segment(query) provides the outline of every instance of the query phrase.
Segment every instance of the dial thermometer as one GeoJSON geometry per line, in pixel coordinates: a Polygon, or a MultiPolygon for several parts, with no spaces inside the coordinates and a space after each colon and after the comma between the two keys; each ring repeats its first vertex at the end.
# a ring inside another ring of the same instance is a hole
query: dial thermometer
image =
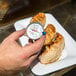
{"type": "Polygon", "coordinates": [[[29,38],[34,40],[39,39],[42,35],[42,33],[44,30],[43,26],[39,23],[35,22],[30,24],[29,24],[26,29],[26,33],[29,38]]]}

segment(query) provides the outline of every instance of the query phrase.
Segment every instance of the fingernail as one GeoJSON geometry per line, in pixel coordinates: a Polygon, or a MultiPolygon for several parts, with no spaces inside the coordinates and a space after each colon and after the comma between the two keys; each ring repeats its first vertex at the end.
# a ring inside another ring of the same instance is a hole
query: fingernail
{"type": "Polygon", "coordinates": [[[46,32],[42,32],[43,35],[46,35],[46,32]]]}

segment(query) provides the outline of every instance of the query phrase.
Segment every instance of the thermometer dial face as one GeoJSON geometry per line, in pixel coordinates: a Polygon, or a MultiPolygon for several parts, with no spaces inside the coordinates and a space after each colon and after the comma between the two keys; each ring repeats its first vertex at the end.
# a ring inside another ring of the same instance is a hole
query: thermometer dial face
{"type": "Polygon", "coordinates": [[[44,30],[42,25],[38,23],[33,23],[31,24],[27,27],[26,32],[27,36],[31,39],[37,39],[41,37],[42,35],[42,33],[44,30]]]}

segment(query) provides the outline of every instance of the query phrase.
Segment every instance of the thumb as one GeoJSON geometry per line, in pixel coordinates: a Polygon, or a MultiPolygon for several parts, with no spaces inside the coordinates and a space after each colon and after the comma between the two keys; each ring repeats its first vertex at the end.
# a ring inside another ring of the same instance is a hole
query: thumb
{"type": "Polygon", "coordinates": [[[20,37],[25,34],[25,29],[19,31],[17,31],[11,34],[9,37],[10,38],[13,40],[16,40],[20,37]]]}

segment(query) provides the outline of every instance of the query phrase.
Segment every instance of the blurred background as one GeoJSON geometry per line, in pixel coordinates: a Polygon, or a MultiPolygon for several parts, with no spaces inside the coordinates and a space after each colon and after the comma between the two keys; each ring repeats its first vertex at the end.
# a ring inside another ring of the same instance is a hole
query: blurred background
{"type": "Polygon", "coordinates": [[[42,11],[46,12],[45,11],[50,9],[53,7],[54,7],[59,4],[62,3],[70,1],[71,0],[0,0],[0,21],[1,21],[5,22],[14,20],[19,18],[20,17],[27,17],[33,15],[38,12],[42,12],[40,11],[44,12],[42,11]]]}
{"type": "MultiPolygon", "coordinates": [[[[5,38],[13,32],[15,31],[14,27],[13,26],[14,23],[18,20],[26,18],[34,15],[40,12],[49,13],[53,15],[66,30],[72,37],[76,42],[76,0],[0,0],[0,43],[2,42],[4,38],[5,38]]],[[[60,71],[53,73],[55,74],[46,75],[49,76],[76,76],[76,66],[74,66],[76,65],[72,66],[68,68],[66,68],[60,71]]],[[[23,72],[25,76],[34,76],[29,69],[28,69],[25,75],[25,72],[23,72]]]]}
{"type": "MultiPolygon", "coordinates": [[[[11,25],[18,20],[32,16],[40,12],[43,12],[53,14],[53,15],[62,25],[70,34],[74,39],[75,41],[76,39],[76,24],[75,26],[76,22],[76,0],[0,0],[0,29],[4,27],[5,25],[7,28],[8,24],[9,26],[11,25]]],[[[7,36],[8,34],[8,33],[4,35],[0,41],[2,41],[3,38],[4,40],[5,35],[7,36]]],[[[12,25],[11,29],[13,27],[12,25]]]]}

